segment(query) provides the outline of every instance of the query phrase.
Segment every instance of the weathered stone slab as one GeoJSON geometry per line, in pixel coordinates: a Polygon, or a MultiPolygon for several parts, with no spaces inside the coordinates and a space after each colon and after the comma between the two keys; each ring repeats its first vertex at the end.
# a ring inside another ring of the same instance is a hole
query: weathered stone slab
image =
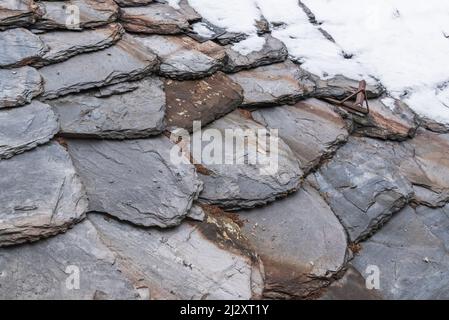
{"type": "Polygon", "coordinates": [[[87,202],[84,189],[77,175],[67,152],[58,143],[51,143],[7,160],[0,160],[0,189],[5,191],[0,194],[0,246],[10,245],[37,240],[63,232],[72,225],[83,219],[87,206],[87,202]]]}
{"type": "Polygon", "coordinates": [[[183,128],[191,132],[193,128],[193,121],[201,121],[201,125],[204,126],[218,118],[219,118],[239,107],[243,100],[243,89],[220,71],[211,76],[200,80],[181,81],[169,80],[165,81],[165,89],[167,100],[167,110],[166,121],[169,128],[183,128]]]}
{"type": "Polygon", "coordinates": [[[152,299],[250,299],[259,297],[263,288],[261,267],[256,255],[249,246],[245,243],[237,225],[228,219],[217,217],[207,217],[207,221],[200,223],[185,223],[176,228],[167,230],[137,228],[127,224],[122,224],[112,219],[106,219],[100,214],[90,214],[89,218],[100,233],[102,239],[117,256],[117,263],[124,274],[131,274],[140,288],[149,290],[149,294],[152,299]]]}
{"type": "Polygon", "coordinates": [[[0,159],[5,159],[32,149],[38,145],[48,142],[58,131],[59,127],[56,116],[49,105],[34,101],[27,105],[19,108],[15,108],[0,110],[0,159]]]}
{"type": "Polygon", "coordinates": [[[357,133],[376,138],[402,141],[413,137],[419,125],[417,117],[405,103],[391,98],[384,98],[386,99],[370,100],[369,103],[369,114],[363,116],[352,113],[351,117],[355,123],[354,130],[357,133]]]}
{"type": "Polygon", "coordinates": [[[62,300],[74,299],[78,300],[111,299],[135,299],[139,296],[131,281],[119,269],[116,264],[116,255],[100,240],[100,235],[89,221],[84,221],[66,233],[58,236],[31,244],[0,249],[0,265],[2,284],[2,290],[0,290],[0,299],[39,299],[62,300]],[[79,275],[79,289],[77,286],[76,275],[79,275]]]}
{"type": "MultiPolygon", "coordinates": [[[[266,128],[252,120],[246,118],[237,110],[210,124],[204,130],[214,130],[207,132],[220,142],[212,144],[212,150],[209,142],[211,138],[203,138],[201,163],[206,169],[207,173],[199,175],[204,183],[204,189],[200,196],[200,202],[208,204],[213,204],[231,210],[252,207],[265,204],[296,190],[299,188],[303,174],[293,153],[281,138],[277,139],[279,152],[267,153],[268,146],[273,147],[271,141],[267,141],[263,133],[271,133],[266,128]],[[233,132],[241,143],[235,142],[231,139],[226,139],[226,130],[238,130],[233,132]],[[217,153],[211,158],[210,163],[205,163],[204,157],[217,153]],[[223,148],[220,155],[220,149],[215,150],[215,144],[219,148],[223,148]],[[258,139],[260,147],[256,148],[258,139]],[[267,146],[263,147],[264,142],[267,146]]],[[[194,151],[193,157],[195,161],[200,162],[194,151]]],[[[272,140],[276,140],[273,136],[272,140]]]]}
{"type": "Polygon", "coordinates": [[[347,244],[345,231],[330,208],[315,190],[306,185],[293,195],[264,207],[241,212],[238,217],[245,222],[242,230],[261,257],[265,271],[265,281],[264,296],[268,298],[305,298],[312,295],[330,283],[332,277],[342,269],[347,259],[347,244]]]}
{"type": "Polygon", "coordinates": [[[113,46],[103,50],[91,53],[76,56],[59,64],[46,66],[40,69],[45,82],[45,91],[42,97],[49,99],[75,92],[131,80],[136,80],[157,69],[158,65],[157,57],[151,52],[141,46],[128,37],[124,37],[123,39],[113,46]]]}
{"type": "Polygon", "coordinates": [[[87,93],[67,96],[49,102],[57,113],[61,124],[61,135],[71,137],[116,139],[143,138],[162,133],[165,128],[164,122],[165,112],[165,95],[162,81],[157,78],[148,78],[141,81],[115,85],[87,93]],[[111,95],[102,96],[101,94],[114,93],[114,90],[123,90],[122,94],[118,92],[111,95]]]}
{"type": "Polygon", "coordinates": [[[296,65],[289,61],[287,62],[265,66],[250,70],[244,71],[230,75],[231,79],[243,87],[244,91],[244,105],[250,107],[269,106],[287,104],[294,104],[299,100],[309,97],[314,89],[314,83],[309,78],[309,74],[296,65]]]}
{"type": "Polygon", "coordinates": [[[121,39],[122,34],[124,30],[119,24],[112,24],[105,27],[101,27],[91,30],[86,30],[82,32],[74,31],[55,31],[41,34],[40,37],[45,44],[50,49],[33,65],[38,66],[42,66],[67,60],[70,58],[79,54],[84,53],[101,50],[111,46],[121,39]]]}
{"type": "Polygon", "coordinates": [[[390,218],[392,214],[403,208],[411,199],[413,194],[412,186],[406,178],[398,172],[398,157],[395,151],[395,144],[366,138],[351,137],[345,145],[339,149],[331,160],[323,164],[314,176],[314,183],[345,227],[352,242],[357,242],[369,236],[390,218]]]}
{"type": "Polygon", "coordinates": [[[449,293],[447,289],[449,282],[447,275],[449,271],[449,258],[447,248],[439,237],[420,217],[412,208],[408,207],[396,215],[378,232],[370,239],[362,244],[362,251],[353,259],[353,264],[360,273],[364,272],[370,264],[379,267],[380,277],[380,286],[379,293],[386,299],[449,299],[449,293]]]}
{"type": "Polygon", "coordinates": [[[122,8],[120,11],[120,18],[125,29],[130,32],[135,32],[153,34],[178,34],[188,30],[190,25],[188,19],[181,12],[170,6],[165,4],[154,3],[150,5],[141,7],[132,7],[122,8]]]}
{"type": "MultiPolygon", "coordinates": [[[[314,75],[310,75],[316,84],[316,91],[314,94],[315,97],[320,98],[330,98],[341,99],[345,98],[349,95],[357,91],[359,82],[341,75],[338,75],[329,79],[324,80],[314,75]]],[[[379,98],[384,92],[384,88],[378,83],[374,83],[368,79],[364,79],[368,81],[366,89],[366,92],[369,99],[379,98]]]]}
{"type": "MultiPolygon", "coordinates": [[[[415,192],[415,199],[421,203],[432,206],[442,206],[449,201],[449,134],[439,134],[423,129],[418,131],[414,139],[409,140],[403,143],[407,151],[402,153],[400,167],[400,172],[409,179],[414,186],[415,192]]],[[[402,150],[398,148],[397,153],[402,150]]]]}
{"type": "Polygon", "coordinates": [[[330,157],[338,148],[342,144],[347,140],[349,134],[344,120],[334,111],[332,106],[326,103],[316,99],[308,99],[291,106],[286,106],[258,109],[252,113],[253,119],[270,128],[279,130],[279,136],[287,143],[298,159],[302,170],[308,172],[316,167],[325,159],[330,157]]]}
{"type": "Polygon", "coordinates": [[[31,24],[35,21],[36,11],[37,8],[32,0],[10,0],[6,1],[2,1],[0,5],[0,30],[8,28],[12,28],[24,26],[31,24]]]}
{"type": "Polygon", "coordinates": [[[81,30],[87,28],[93,28],[113,22],[118,18],[118,5],[112,0],[70,0],[68,1],[39,1],[39,7],[43,14],[37,23],[33,27],[40,29],[58,29],[81,30]]]}
{"type": "Polygon", "coordinates": [[[86,187],[89,198],[89,211],[105,212],[122,220],[126,220],[138,225],[166,227],[178,225],[187,214],[198,194],[201,190],[201,183],[198,179],[193,164],[173,164],[170,159],[170,149],[179,147],[170,143],[169,139],[164,136],[150,139],[118,141],[72,140],[67,141],[74,164],[86,187]]]}
{"type": "Polygon", "coordinates": [[[0,67],[16,67],[26,65],[31,63],[43,55],[47,50],[44,44],[38,36],[23,28],[18,28],[14,29],[8,30],[0,32],[0,67]]]}
{"type": "Polygon", "coordinates": [[[223,70],[226,72],[237,72],[244,69],[249,69],[264,65],[268,65],[286,60],[288,56],[288,52],[286,47],[283,42],[267,34],[260,38],[265,42],[259,50],[255,50],[251,47],[251,43],[240,48],[240,43],[233,45],[228,45],[226,48],[226,52],[228,56],[228,60],[223,70]]]}
{"type": "Polygon", "coordinates": [[[222,67],[226,58],[225,52],[223,48],[211,41],[199,43],[186,36],[181,37],[171,36],[162,36],[155,35],[151,36],[134,36],[135,39],[149,49],[155,52],[161,61],[159,73],[163,76],[179,80],[196,79],[205,77],[211,75],[222,67]]]}
{"type": "Polygon", "coordinates": [[[20,106],[30,102],[32,98],[36,97],[43,92],[43,84],[42,77],[36,69],[27,66],[19,68],[7,70],[3,69],[0,69],[0,108],[20,106]]]}

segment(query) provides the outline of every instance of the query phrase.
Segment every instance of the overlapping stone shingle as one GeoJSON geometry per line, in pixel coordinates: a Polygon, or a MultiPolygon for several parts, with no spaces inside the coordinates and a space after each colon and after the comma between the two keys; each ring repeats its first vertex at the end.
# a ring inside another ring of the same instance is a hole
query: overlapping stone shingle
{"type": "Polygon", "coordinates": [[[0,67],[16,67],[30,64],[45,54],[47,48],[38,36],[23,28],[17,28],[0,32],[0,67]]]}
{"type": "Polygon", "coordinates": [[[165,95],[162,81],[157,78],[148,78],[140,81],[114,85],[88,93],[75,95],[70,95],[48,102],[53,106],[61,124],[61,135],[69,137],[119,139],[143,138],[162,133],[165,128],[164,120],[165,114],[165,95]]]}
{"type": "Polygon", "coordinates": [[[135,224],[145,226],[171,227],[180,224],[185,217],[201,190],[202,185],[196,174],[195,169],[192,164],[175,164],[170,159],[171,148],[179,148],[163,136],[155,138],[125,141],[68,140],[69,151],[73,159],[74,164],[86,187],[89,198],[89,211],[104,212],[135,224]]]}
{"type": "Polygon", "coordinates": [[[1,191],[0,196],[0,246],[10,245],[37,240],[63,232],[76,223],[83,219],[87,208],[87,200],[85,190],[76,172],[68,153],[58,143],[52,142],[6,160],[0,160],[0,187],[1,191]]]}
{"type": "Polygon", "coordinates": [[[37,70],[31,67],[26,66],[21,68],[11,69],[0,69],[0,108],[20,106],[30,102],[31,99],[39,95],[43,92],[43,79],[37,70]]]}
{"type": "Polygon", "coordinates": [[[15,155],[31,149],[41,144],[48,142],[59,130],[59,125],[56,116],[50,106],[34,100],[28,105],[22,107],[0,110],[0,159],[10,158],[15,155]]]}
{"type": "Polygon", "coordinates": [[[139,79],[157,69],[159,62],[154,54],[137,43],[128,37],[124,37],[123,39],[113,46],[103,50],[91,53],[76,56],[64,62],[43,67],[39,70],[45,82],[45,91],[42,96],[47,99],[51,99],[71,93],[126,81],[139,79]]]}

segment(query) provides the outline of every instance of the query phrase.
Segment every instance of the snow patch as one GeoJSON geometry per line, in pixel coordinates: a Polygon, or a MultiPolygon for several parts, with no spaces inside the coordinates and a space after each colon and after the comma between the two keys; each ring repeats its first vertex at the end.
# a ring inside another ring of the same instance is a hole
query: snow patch
{"type": "Polygon", "coordinates": [[[235,44],[232,47],[233,50],[236,51],[242,55],[247,55],[251,53],[251,52],[258,51],[262,50],[264,45],[266,44],[265,38],[257,36],[258,35],[252,35],[246,39],[235,44]]]}
{"type": "Polygon", "coordinates": [[[194,32],[200,36],[205,38],[209,38],[214,36],[215,34],[215,32],[209,29],[208,25],[202,22],[199,22],[192,25],[192,27],[193,32],[194,32]]]}

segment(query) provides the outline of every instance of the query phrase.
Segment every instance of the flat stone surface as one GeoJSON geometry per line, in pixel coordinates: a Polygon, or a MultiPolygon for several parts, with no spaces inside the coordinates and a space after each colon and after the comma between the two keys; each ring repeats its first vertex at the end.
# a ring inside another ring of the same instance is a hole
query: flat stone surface
{"type": "Polygon", "coordinates": [[[2,290],[0,290],[0,299],[30,299],[69,300],[73,299],[80,300],[113,299],[135,299],[139,296],[130,279],[126,278],[116,265],[116,256],[102,241],[98,232],[89,221],[84,221],[66,233],[52,238],[40,241],[36,243],[0,249],[0,265],[2,284],[2,290]],[[73,279],[79,270],[79,289],[72,289],[76,283],[73,279]]]}
{"type": "Polygon", "coordinates": [[[342,278],[337,281],[333,282],[325,291],[323,295],[318,298],[321,300],[381,300],[382,296],[378,293],[376,289],[367,289],[366,284],[366,280],[363,275],[368,276],[370,275],[366,273],[360,274],[354,267],[350,266],[342,278]]]}
{"type": "Polygon", "coordinates": [[[260,264],[254,252],[244,241],[237,225],[228,219],[217,217],[207,217],[207,221],[200,223],[184,223],[177,228],[166,230],[137,228],[127,224],[122,224],[112,219],[106,219],[100,214],[90,214],[89,219],[95,225],[106,245],[117,254],[117,263],[123,273],[134,278],[140,288],[149,290],[149,294],[152,299],[250,299],[259,297],[263,288],[260,264]]]}
{"type": "Polygon", "coordinates": [[[29,25],[35,21],[36,11],[35,3],[31,0],[9,0],[7,1],[3,1],[0,5],[0,30],[17,27],[29,25]]]}
{"type": "Polygon", "coordinates": [[[178,34],[187,30],[190,26],[187,18],[182,13],[171,6],[164,4],[155,3],[142,7],[136,7],[122,8],[121,10],[120,18],[124,27],[127,31],[152,34],[178,34]]]}
{"type": "Polygon", "coordinates": [[[15,67],[29,64],[43,55],[47,50],[44,44],[38,36],[23,28],[17,28],[15,29],[7,30],[0,33],[0,67],[15,67]]]}
{"type": "Polygon", "coordinates": [[[46,66],[39,70],[42,75],[45,82],[45,89],[44,98],[49,99],[75,92],[131,80],[136,80],[155,70],[158,66],[158,61],[156,56],[151,52],[136,43],[128,37],[124,37],[123,39],[113,46],[103,50],[91,53],[76,56],[68,60],[58,64],[46,66]]]}
{"type": "Polygon", "coordinates": [[[193,128],[193,121],[201,121],[201,125],[204,126],[218,118],[219,118],[239,107],[243,100],[243,89],[220,71],[211,76],[200,80],[181,81],[171,80],[166,80],[165,85],[165,89],[167,100],[167,110],[166,121],[169,128],[183,128],[191,132],[193,128]]]}
{"type": "Polygon", "coordinates": [[[244,91],[244,105],[250,107],[269,106],[287,104],[295,104],[298,100],[309,97],[314,89],[314,83],[309,79],[309,75],[298,66],[289,61],[287,62],[264,66],[255,69],[243,71],[230,75],[231,79],[243,87],[244,91]]]}
{"type": "Polygon", "coordinates": [[[416,213],[421,221],[423,221],[427,228],[444,243],[445,247],[449,250],[449,234],[448,230],[449,226],[449,204],[447,204],[443,207],[439,208],[431,208],[424,206],[419,206],[415,209],[416,213]]]}
{"type": "Polygon", "coordinates": [[[268,65],[286,60],[288,56],[288,52],[286,46],[279,40],[267,34],[262,37],[264,40],[264,44],[260,50],[249,51],[253,49],[244,47],[240,49],[238,44],[226,46],[226,52],[228,56],[228,60],[223,70],[226,72],[237,72],[241,70],[253,68],[264,65],[268,65]]]}
{"type": "Polygon", "coordinates": [[[34,26],[35,28],[46,29],[60,29],[79,30],[101,26],[115,21],[118,16],[118,5],[112,0],[71,0],[67,1],[39,1],[39,9],[44,13],[34,26]],[[75,19],[78,15],[79,20],[75,19]]]}
{"type": "Polygon", "coordinates": [[[343,267],[347,260],[346,256],[347,246],[345,231],[330,208],[314,189],[306,185],[294,194],[286,198],[273,203],[265,207],[240,212],[239,217],[244,223],[243,232],[260,255],[264,265],[265,273],[265,283],[264,296],[268,298],[304,298],[313,294],[330,283],[331,277],[343,267]]]}
{"type": "Polygon", "coordinates": [[[155,35],[151,36],[135,36],[135,39],[149,49],[155,52],[161,61],[159,73],[163,76],[179,80],[194,79],[202,78],[211,75],[222,67],[226,58],[224,48],[210,41],[199,43],[192,39],[186,36],[179,37],[173,36],[164,36],[155,35]]]}
{"type": "Polygon", "coordinates": [[[287,143],[298,159],[302,170],[308,172],[316,167],[325,159],[331,157],[338,147],[346,141],[349,134],[344,120],[334,111],[332,106],[326,103],[316,99],[308,99],[291,106],[284,106],[268,108],[262,108],[252,112],[253,119],[271,129],[278,129],[280,137],[287,143]]]}
{"type": "Polygon", "coordinates": [[[34,65],[37,66],[41,66],[64,61],[79,54],[89,52],[101,50],[111,46],[121,39],[122,34],[124,30],[119,24],[112,24],[105,27],[101,27],[91,30],[86,30],[82,32],[76,31],[57,31],[45,33],[39,35],[42,40],[49,49],[34,65]]]}
{"type": "Polygon", "coordinates": [[[407,207],[396,215],[378,232],[370,239],[362,244],[362,251],[353,259],[353,264],[360,273],[364,272],[369,265],[374,265],[378,267],[380,272],[380,294],[386,299],[449,299],[449,293],[447,289],[449,282],[447,275],[449,271],[449,256],[443,240],[428,226],[412,208],[407,207]]]}
{"type": "Polygon", "coordinates": [[[370,111],[368,115],[361,116],[354,113],[351,114],[355,124],[354,132],[375,138],[394,140],[402,141],[410,138],[414,136],[419,124],[417,117],[405,103],[391,98],[371,100],[369,102],[369,107],[370,111]]]}
{"type": "Polygon", "coordinates": [[[395,144],[367,138],[351,137],[345,145],[339,149],[331,160],[323,164],[313,177],[317,180],[313,182],[327,201],[346,229],[352,242],[356,242],[364,239],[374,232],[396,212],[401,209],[411,200],[413,193],[412,187],[408,180],[398,172],[397,155],[394,148],[395,144]]]}
{"type": "Polygon", "coordinates": [[[137,225],[167,227],[178,225],[188,212],[201,189],[201,183],[198,179],[193,164],[173,164],[170,159],[170,149],[179,147],[173,145],[164,135],[153,139],[118,141],[72,140],[67,141],[74,164],[86,187],[89,198],[89,211],[105,212],[122,220],[129,221],[137,225]]]}
{"type": "Polygon", "coordinates": [[[4,174],[0,175],[0,189],[9,191],[0,194],[0,246],[10,245],[37,240],[63,232],[72,225],[83,219],[87,208],[87,201],[84,189],[67,153],[62,146],[53,142],[7,160],[0,160],[0,171],[4,174]]]}
{"type": "MultiPolygon", "coordinates": [[[[219,155],[219,150],[210,150],[210,139],[204,138],[202,145],[202,158],[201,163],[207,170],[207,174],[201,174],[200,178],[204,181],[204,189],[200,196],[200,201],[207,204],[213,204],[231,210],[252,207],[265,204],[298,189],[300,185],[303,173],[292,151],[282,139],[278,138],[278,157],[267,158],[266,149],[261,146],[267,140],[263,133],[266,128],[252,120],[244,117],[239,109],[209,124],[204,130],[216,129],[208,134],[221,133],[222,143],[218,143],[218,147],[225,146],[220,160],[217,156],[212,157],[212,160],[222,164],[206,163],[205,157],[216,151],[219,155]],[[248,141],[242,145],[229,139],[225,139],[225,130],[240,130],[233,133],[240,139],[248,141]],[[273,161],[270,163],[263,163],[259,160],[265,159],[273,161]],[[257,138],[260,142],[259,148],[256,148],[257,138]],[[251,147],[254,152],[248,152],[251,147]]],[[[196,161],[200,162],[194,151],[193,157],[196,161]]]]}
{"type": "Polygon", "coordinates": [[[161,133],[165,128],[164,122],[165,110],[165,95],[162,81],[157,78],[148,78],[140,81],[114,85],[82,94],[72,95],[49,101],[58,115],[61,126],[61,135],[71,137],[117,139],[142,138],[161,133]]]}
{"type": "Polygon", "coordinates": [[[400,172],[409,179],[414,186],[416,200],[424,204],[432,206],[442,206],[449,201],[449,134],[439,134],[426,130],[419,130],[414,139],[409,140],[403,144],[407,151],[401,156],[400,172]]]}
{"type": "Polygon", "coordinates": [[[19,68],[7,70],[3,69],[0,69],[0,108],[20,106],[30,102],[32,98],[36,97],[43,92],[43,84],[42,77],[36,69],[27,66],[19,68]]]}
{"type": "MultiPolygon", "coordinates": [[[[330,98],[341,99],[345,98],[349,95],[357,91],[359,85],[359,81],[351,79],[341,75],[338,75],[329,79],[324,80],[312,74],[311,77],[316,83],[316,90],[314,96],[318,98],[330,98]]],[[[368,79],[364,79],[369,83],[367,83],[366,92],[369,99],[379,98],[384,92],[384,88],[379,84],[374,83],[368,79]]]]}
{"type": "Polygon", "coordinates": [[[57,117],[49,106],[34,100],[28,105],[19,108],[15,108],[0,110],[0,159],[10,158],[15,155],[34,148],[36,146],[47,142],[58,132],[59,128],[57,117]]]}

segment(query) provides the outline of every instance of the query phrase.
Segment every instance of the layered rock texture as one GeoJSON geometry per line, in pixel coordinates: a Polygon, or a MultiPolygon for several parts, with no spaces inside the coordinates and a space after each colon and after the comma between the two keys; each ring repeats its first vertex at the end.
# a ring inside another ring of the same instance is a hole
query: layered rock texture
{"type": "Polygon", "coordinates": [[[0,299],[411,299],[449,299],[449,134],[436,123],[431,125],[412,111],[404,102],[390,98],[380,85],[367,85],[369,114],[354,113],[330,101],[344,98],[358,89],[358,80],[341,75],[321,79],[290,58],[286,45],[270,31],[283,27],[261,19],[255,24],[262,45],[248,49],[244,42],[255,34],[232,33],[203,19],[186,1],[110,0],[31,1],[1,1],[0,7],[0,299]],[[380,287],[366,285],[378,270],[380,287]]]}

